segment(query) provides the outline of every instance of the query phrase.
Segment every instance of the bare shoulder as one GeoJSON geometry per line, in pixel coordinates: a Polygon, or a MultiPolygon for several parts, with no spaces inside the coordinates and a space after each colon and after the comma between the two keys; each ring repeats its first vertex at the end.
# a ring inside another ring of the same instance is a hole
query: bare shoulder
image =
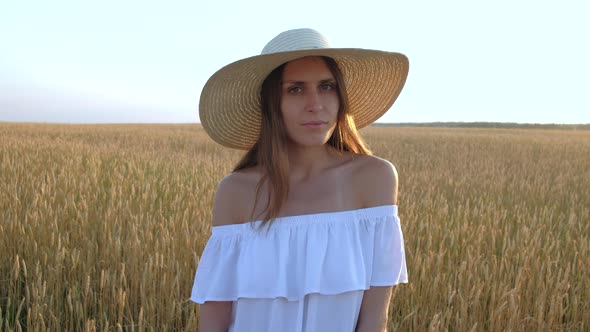
{"type": "Polygon", "coordinates": [[[257,184],[260,177],[255,170],[244,170],[246,171],[233,172],[224,177],[219,184],[215,196],[212,214],[212,220],[213,226],[219,226],[239,223],[244,221],[247,216],[246,208],[252,204],[251,201],[257,184]]]}
{"type": "Polygon", "coordinates": [[[397,204],[398,182],[398,175],[395,166],[389,161],[375,156],[367,155],[356,157],[354,168],[354,179],[355,189],[359,192],[361,204],[368,207],[383,205],[397,204]]]}

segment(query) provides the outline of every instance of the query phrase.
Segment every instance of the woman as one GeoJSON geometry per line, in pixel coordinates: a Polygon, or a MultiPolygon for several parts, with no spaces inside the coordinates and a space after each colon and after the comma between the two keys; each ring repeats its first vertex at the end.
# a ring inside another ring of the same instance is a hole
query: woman
{"type": "Polygon", "coordinates": [[[202,254],[196,273],[191,300],[200,304],[200,331],[383,331],[387,323],[387,314],[393,285],[407,282],[403,237],[397,214],[397,173],[391,163],[371,155],[355,129],[371,124],[389,109],[401,91],[408,72],[408,60],[402,54],[360,49],[331,49],[322,35],[312,29],[296,29],[281,33],[267,44],[260,55],[235,62],[221,69],[210,78],[203,90],[200,103],[200,119],[207,133],[223,146],[248,150],[232,173],[222,180],[216,192],[212,215],[212,233],[202,254]]]}

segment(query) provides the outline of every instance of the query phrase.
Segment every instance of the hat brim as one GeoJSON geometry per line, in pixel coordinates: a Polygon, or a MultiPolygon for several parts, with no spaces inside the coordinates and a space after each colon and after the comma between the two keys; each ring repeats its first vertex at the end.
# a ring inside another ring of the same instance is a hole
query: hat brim
{"type": "Polygon", "coordinates": [[[291,51],[267,54],[250,57],[232,63],[222,68],[210,77],[202,91],[199,104],[199,113],[201,124],[212,139],[223,146],[246,150],[252,147],[258,139],[261,119],[260,102],[260,89],[265,78],[276,68],[284,63],[306,56],[325,56],[333,58],[338,64],[343,74],[349,101],[350,112],[358,129],[362,128],[374,122],[387,112],[399,95],[405,83],[409,68],[409,62],[406,56],[400,53],[387,52],[375,50],[348,48],[325,48],[291,51]]]}

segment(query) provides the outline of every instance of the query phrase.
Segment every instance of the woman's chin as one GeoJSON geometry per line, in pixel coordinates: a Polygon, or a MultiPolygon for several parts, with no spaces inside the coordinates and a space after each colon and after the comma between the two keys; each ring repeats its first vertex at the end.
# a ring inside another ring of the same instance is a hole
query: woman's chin
{"type": "Polygon", "coordinates": [[[309,136],[307,137],[303,137],[292,140],[291,141],[294,145],[304,147],[316,147],[324,145],[328,142],[329,138],[330,137],[313,137],[309,136]]]}

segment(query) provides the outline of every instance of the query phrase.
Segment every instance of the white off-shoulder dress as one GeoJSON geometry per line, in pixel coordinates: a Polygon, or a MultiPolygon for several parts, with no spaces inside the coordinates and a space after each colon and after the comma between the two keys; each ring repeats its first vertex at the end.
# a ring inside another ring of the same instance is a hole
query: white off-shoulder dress
{"type": "Polygon", "coordinates": [[[200,305],[207,301],[233,301],[232,319],[229,331],[247,332],[252,331],[310,332],[355,331],[364,291],[371,286],[387,286],[407,282],[407,275],[403,236],[395,204],[361,209],[293,216],[277,218],[266,234],[266,225],[257,232],[260,221],[229,225],[215,226],[200,258],[190,299],[200,305]]]}

